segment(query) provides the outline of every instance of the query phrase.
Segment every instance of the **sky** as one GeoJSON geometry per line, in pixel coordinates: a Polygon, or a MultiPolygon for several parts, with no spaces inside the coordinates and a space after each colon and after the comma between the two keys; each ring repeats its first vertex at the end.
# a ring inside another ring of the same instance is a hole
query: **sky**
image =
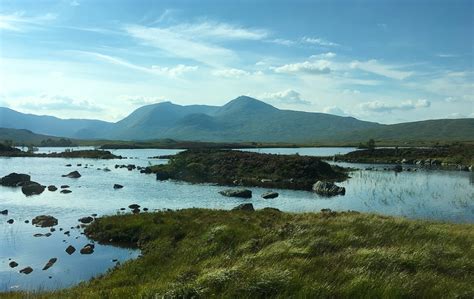
{"type": "Polygon", "coordinates": [[[329,113],[388,124],[429,119],[474,117],[474,1],[444,0],[398,0],[270,1],[229,1],[63,0],[52,1],[36,0],[0,0],[0,105],[23,112],[69,118],[93,118],[117,122],[140,106],[166,101],[182,105],[200,104],[222,105],[241,95],[251,96],[282,109],[329,113]]]}

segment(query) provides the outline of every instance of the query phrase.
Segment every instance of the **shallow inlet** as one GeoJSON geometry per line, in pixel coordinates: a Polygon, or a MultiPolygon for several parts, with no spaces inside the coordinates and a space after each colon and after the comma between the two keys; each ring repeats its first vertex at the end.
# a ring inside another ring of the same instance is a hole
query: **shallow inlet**
{"type": "MultiPolygon", "coordinates": [[[[395,173],[391,171],[355,171],[351,173],[351,178],[340,184],[348,189],[346,195],[327,199],[307,191],[277,190],[280,194],[276,199],[263,200],[260,196],[266,189],[250,188],[254,193],[253,198],[246,200],[224,197],[218,194],[222,187],[206,184],[193,185],[181,182],[166,181],[162,182],[156,181],[155,176],[142,174],[135,170],[115,169],[115,164],[134,164],[138,166],[147,166],[151,164],[166,163],[166,160],[147,159],[153,156],[174,154],[180,150],[141,149],[137,150],[115,150],[111,152],[130,158],[125,160],[101,160],[46,158],[0,158],[0,177],[12,172],[29,173],[33,180],[45,185],[70,185],[71,195],[46,191],[39,196],[25,197],[19,188],[0,187],[0,210],[9,209],[9,216],[0,215],[0,291],[23,289],[35,290],[67,287],[89,279],[104,272],[115,265],[115,259],[123,262],[138,255],[138,251],[98,245],[93,255],[82,255],[77,252],[70,256],[63,251],[70,243],[78,249],[89,242],[78,230],[69,228],[80,223],[76,219],[95,213],[99,215],[114,214],[131,204],[136,203],[151,210],[167,208],[174,209],[197,207],[221,209],[229,209],[243,202],[252,202],[256,208],[275,207],[283,211],[300,212],[312,212],[327,208],[335,210],[353,210],[414,218],[431,219],[455,222],[474,222],[474,173],[453,171],[424,171],[395,173]],[[23,222],[41,214],[52,215],[59,219],[59,224],[50,237],[32,237],[36,233],[47,233],[49,229],[37,228],[23,222]],[[83,176],[78,179],[61,178],[61,175],[77,169],[83,176]],[[45,263],[52,257],[58,257],[57,263],[47,271],[41,270],[45,263]],[[34,272],[28,275],[18,274],[19,270],[27,266],[34,267],[34,272]],[[9,257],[21,265],[13,269],[8,266],[9,257]],[[119,190],[112,189],[115,182],[125,187],[119,190]],[[72,231],[70,238],[62,233],[66,230],[72,231]],[[15,219],[13,224],[6,223],[7,219],[15,219]],[[104,172],[103,168],[109,168],[111,172],[104,172]],[[63,226],[63,232],[57,230],[63,226]]],[[[354,148],[291,148],[287,149],[251,149],[255,151],[269,153],[323,156],[350,151],[354,148]]],[[[40,152],[63,151],[63,148],[40,148],[40,152]]],[[[365,169],[369,165],[344,164],[365,169]]]]}

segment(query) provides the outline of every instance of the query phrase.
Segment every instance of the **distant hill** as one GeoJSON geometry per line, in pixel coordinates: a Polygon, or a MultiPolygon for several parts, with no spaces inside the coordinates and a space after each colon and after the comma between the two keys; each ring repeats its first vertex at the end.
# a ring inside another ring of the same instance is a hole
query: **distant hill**
{"type": "Polygon", "coordinates": [[[149,105],[138,108],[125,118],[115,123],[92,120],[61,119],[53,117],[24,114],[5,108],[0,108],[0,127],[28,129],[38,133],[84,139],[130,140],[146,140],[169,139],[193,141],[220,142],[281,142],[286,143],[341,142],[357,142],[366,141],[370,138],[382,141],[474,141],[474,119],[443,119],[387,125],[359,120],[352,117],[343,117],[329,114],[304,112],[278,109],[261,101],[245,96],[241,96],[220,107],[216,106],[197,105],[183,106],[167,102],[149,105]]]}
{"type": "Polygon", "coordinates": [[[18,145],[24,144],[25,145],[33,144],[38,145],[43,141],[45,141],[49,139],[53,141],[60,141],[61,139],[60,137],[56,137],[52,136],[33,133],[32,131],[24,129],[20,129],[0,128],[0,143],[7,141],[11,141],[18,145]]]}
{"type": "Polygon", "coordinates": [[[24,114],[8,108],[0,107],[0,128],[25,129],[30,130],[38,134],[50,135],[63,137],[78,138],[82,137],[87,138],[97,130],[102,130],[112,124],[110,123],[98,120],[76,119],[62,119],[51,116],[43,116],[31,114],[24,114]]]}

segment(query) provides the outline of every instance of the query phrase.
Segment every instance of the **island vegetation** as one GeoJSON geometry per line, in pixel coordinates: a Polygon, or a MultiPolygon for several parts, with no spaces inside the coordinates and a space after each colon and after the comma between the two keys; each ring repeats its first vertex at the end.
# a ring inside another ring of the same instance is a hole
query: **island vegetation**
{"type": "Polygon", "coordinates": [[[7,145],[0,143],[0,157],[29,157],[52,158],[79,158],[102,159],[120,159],[123,157],[112,154],[110,151],[102,150],[66,150],[62,152],[42,153],[35,153],[33,148],[31,148],[27,151],[23,151],[17,148],[7,145]]]}
{"type": "Polygon", "coordinates": [[[396,164],[416,164],[421,165],[464,168],[474,165],[474,144],[453,143],[449,145],[439,145],[431,147],[415,148],[411,147],[407,148],[402,147],[388,148],[375,148],[374,143],[368,143],[366,149],[354,151],[344,155],[339,155],[335,156],[335,161],[342,161],[358,163],[373,163],[396,164]]]}
{"type": "Polygon", "coordinates": [[[187,150],[170,157],[169,164],[151,166],[151,171],[155,173],[160,180],[169,179],[181,180],[194,183],[213,183],[224,185],[257,186],[269,188],[276,188],[310,190],[317,180],[332,181],[344,181],[348,176],[346,170],[337,166],[332,166],[318,158],[306,156],[265,154],[232,150],[200,149],[202,150],[187,150]]]}
{"type": "Polygon", "coordinates": [[[86,228],[86,234],[99,242],[142,249],[142,257],[127,262],[96,278],[69,289],[50,292],[18,292],[4,293],[2,297],[13,298],[27,297],[109,298],[314,298],[472,298],[474,275],[474,228],[472,224],[454,224],[398,218],[353,212],[334,212],[326,210],[320,213],[284,213],[275,209],[268,208],[256,211],[191,209],[111,216],[98,219],[86,228]]]}

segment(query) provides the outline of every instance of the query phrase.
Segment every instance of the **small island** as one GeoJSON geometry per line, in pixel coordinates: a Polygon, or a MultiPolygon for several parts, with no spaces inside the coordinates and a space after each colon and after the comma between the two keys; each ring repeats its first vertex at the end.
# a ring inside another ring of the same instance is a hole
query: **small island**
{"type": "Polygon", "coordinates": [[[355,163],[395,164],[402,164],[435,167],[450,169],[454,169],[467,170],[474,165],[474,144],[463,143],[454,143],[456,144],[428,147],[412,147],[406,148],[402,147],[386,148],[379,148],[371,147],[351,152],[344,155],[338,155],[334,156],[334,161],[339,161],[355,163]]]}
{"type": "Polygon", "coordinates": [[[306,156],[291,155],[262,154],[258,153],[230,150],[200,149],[198,150],[188,150],[171,157],[168,164],[162,165],[156,165],[151,167],[152,172],[156,173],[158,180],[175,179],[195,183],[213,183],[221,185],[236,185],[241,186],[290,189],[299,190],[311,190],[314,183],[319,180],[333,182],[343,181],[348,178],[347,169],[336,166],[332,166],[319,158],[306,156]]]}
{"type": "Polygon", "coordinates": [[[77,158],[100,159],[122,159],[122,157],[113,154],[109,151],[103,150],[84,150],[70,151],[47,153],[36,153],[32,151],[23,151],[17,148],[6,145],[0,143],[0,157],[28,157],[51,158],[77,158]]]}

